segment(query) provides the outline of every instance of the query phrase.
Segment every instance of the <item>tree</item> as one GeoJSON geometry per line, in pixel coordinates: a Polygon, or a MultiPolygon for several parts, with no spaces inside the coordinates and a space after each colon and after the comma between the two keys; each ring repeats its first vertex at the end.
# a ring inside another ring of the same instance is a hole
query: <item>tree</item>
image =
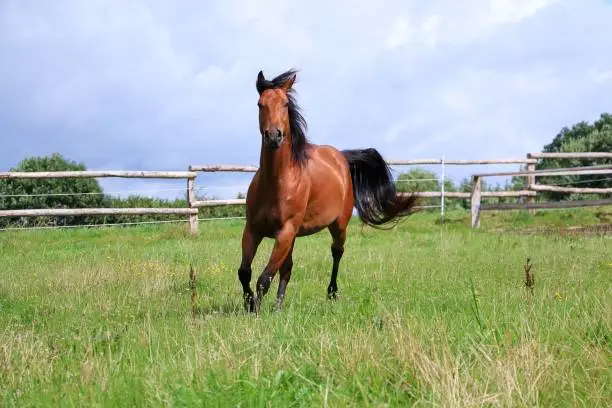
{"type": "MultiPolygon", "coordinates": [[[[602,113],[598,119],[592,125],[585,121],[574,124],[571,128],[565,127],[555,136],[551,143],[544,146],[543,152],[612,152],[612,114],[602,113]]],[[[538,177],[538,182],[542,184],[596,188],[612,188],[612,182],[609,175],[583,175],[581,176],[560,176],[538,177]]],[[[604,164],[612,164],[612,160],[608,159],[541,159],[535,168],[539,170],[544,169],[599,165],[604,164]]],[[[547,200],[558,200],[572,198],[570,193],[541,193],[547,200]]]]}
{"type": "MultiPolygon", "coordinates": [[[[436,173],[420,168],[414,168],[409,171],[399,175],[396,183],[398,192],[412,192],[435,191],[441,191],[441,184],[438,176],[436,173]]],[[[427,206],[440,205],[440,198],[424,198],[421,204],[427,206]]],[[[457,191],[451,180],[444,180],[444,187],[446,192],[457,191]]]]}
{"type": "MultiPolygon", "coordinates": [[[[569,142],[585,139],[592,133],[595,131],[602,132],[609,132],[612,128],[612,114],[606,113],[602,113],[599,119],[595,121],[592,125],[585,121],[574,124],[571,128],[565,127],[557,134],[551,143],[544,146],[543,152],[567,152],[566,148],[571,146],[569,142]]],[[[608,150],[599,150],[606,147],[604,142],[599,146],[597,142],[591,147],[598,150],[590,150],[593,151],[612,151],[610,145],[607,145],[608,150]]],[[[541,167],[545,169],[549,167],[541,167]]]]}
{"type": "Polygon", "coordinates": [[[434,172],[422,169],[423,168],[414,168],[409,171],[399,175],[397,181],[397,191],[404,192],[440,191],[439,177],[434,172]]]}
{"type": "MultiPolygon", "coordinates": [[[[101,207],[104,201],[103,192],[97,180],[82,178],[61,179],[6,179],[0,180],[0,209],[29,209],[82,208],[101,207]]],[[[49,156],[24,158],[15,168],[10,169],[11,172],[73,171],[87,171],[85,164],[69,161],[57,152],[49,156]]],[[[91,217],[76,216],[74,217],[50,217],[24,218],[19,221],[23,224],[48,225],[71,225],[92,222],[91,217]]],[[[0,226],[4,227],[8,224],[16,222],[16,219],[0,218],[0,226]]]]}

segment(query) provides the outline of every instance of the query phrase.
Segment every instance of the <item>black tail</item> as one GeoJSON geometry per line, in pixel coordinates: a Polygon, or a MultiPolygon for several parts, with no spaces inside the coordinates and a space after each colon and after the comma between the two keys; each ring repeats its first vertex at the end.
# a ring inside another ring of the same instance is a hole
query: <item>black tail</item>
{"type": "Polygon", "coordinates": [[[342,151],[344,157],[348,160],[353,186],[355,205],[360,219],[366,224],[376,228],[409,215],[414,212],[414,208],[418,201],[418,197],[411,195],[398,195],[388,166],[383,158],[376,149],[368,148],[369,149],[347,150],[342,151]]]}

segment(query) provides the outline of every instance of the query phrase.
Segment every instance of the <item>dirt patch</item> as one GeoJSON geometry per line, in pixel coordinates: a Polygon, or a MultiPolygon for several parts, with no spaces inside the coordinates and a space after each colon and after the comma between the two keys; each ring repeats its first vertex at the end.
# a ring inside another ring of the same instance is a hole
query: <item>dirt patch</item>
{"type": "Polygon", "coordinates": [[[595,215],[599,221],[600,221],[603,223],[612,223],[612,212],[605,212],[601,211],[603,212],[597,212],[595,215]]]}
{"type": "Polygon", "coordinates": [[[518,229],[492,229],[491,232],[502,233],[507,233],[525,235],[601,235],[612,235],[612,223],[608,223],[604,224],[598,224],[583,226],[557,227],[542,227],[518,229]]]}

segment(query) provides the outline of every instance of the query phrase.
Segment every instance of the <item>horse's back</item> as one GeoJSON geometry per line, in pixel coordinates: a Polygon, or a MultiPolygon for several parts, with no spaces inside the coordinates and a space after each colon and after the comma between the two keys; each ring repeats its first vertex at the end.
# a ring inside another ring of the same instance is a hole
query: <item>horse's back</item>
{"type": "Polygon", "coordinates": [[[322,189],[327,185],[331,186],[336,191],[344,193],[350,187],[351,179],[347,161],[343,154],[339,150],[332,146],[326,145],[317,145],[312,148],[310,159],[308,163],[308,173],[312,184],[311,188],[322,189]]]}

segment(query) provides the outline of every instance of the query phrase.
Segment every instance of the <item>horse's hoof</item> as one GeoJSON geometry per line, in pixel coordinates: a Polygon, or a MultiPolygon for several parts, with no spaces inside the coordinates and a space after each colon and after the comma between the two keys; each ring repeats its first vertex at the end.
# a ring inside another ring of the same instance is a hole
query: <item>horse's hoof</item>
{"type": "Polygon", "coordinates": [[[244,300],[244,307],[246,312],[250,313],[254,312],[255,308],[255,302],[252,296],[244,300]]]}
{"type": "Polygon", "coordinates": [[[254,299],[253,304],[252,312],[254,312],[255,316],[258,317],[259,317],[260,313],[260,303],[261,303],[259,299],[254,299]]]}
{"type": "Polygon", "coordinates": [[[331,292],[333,293],[328,293],[327,297],[329,301],[330,300],[339,300],[339,297],[336,292],[331,292]]]}

